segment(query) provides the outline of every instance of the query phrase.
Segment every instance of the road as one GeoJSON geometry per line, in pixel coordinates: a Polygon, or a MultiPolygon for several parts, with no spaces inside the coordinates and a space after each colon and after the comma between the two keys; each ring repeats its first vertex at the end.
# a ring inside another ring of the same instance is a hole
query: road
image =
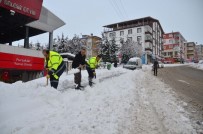
{"type": "Polygon", "coordinates": [[[195,115],[197,116],[191,118],[199,118],[203,119],[203,70],[199,70],[185,65],[186,66],[168,67],[158,69],[158,78],[165,82],[166,84],[170,85],[177,94],[179,95],[180,99],[188,103],[187,108],[187,109],[195,115]]]}

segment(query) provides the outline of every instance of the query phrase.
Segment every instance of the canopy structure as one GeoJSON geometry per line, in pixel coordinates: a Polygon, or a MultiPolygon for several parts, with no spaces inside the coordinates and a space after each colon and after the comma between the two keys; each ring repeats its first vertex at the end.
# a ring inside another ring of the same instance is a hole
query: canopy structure
{"type": "Polygon", "coordinates": [[[50,33],[49,40],[49,45],[51,45],[53,38],[53,31],[62,26],[66,24],[58,17],[46,8],[42,6],[42,0],[38,0],[34,1],[34,6],[31,1],[30,1],[26,3],[27,0],[0,0],[0,43],[3,44],[8,43],[11,45],[13,41],[17,41],[23,39],[25,39],[24,47],[28,46],[29,42],[29,37],[35,36],[44,33],[48,32],[50,33]]]}

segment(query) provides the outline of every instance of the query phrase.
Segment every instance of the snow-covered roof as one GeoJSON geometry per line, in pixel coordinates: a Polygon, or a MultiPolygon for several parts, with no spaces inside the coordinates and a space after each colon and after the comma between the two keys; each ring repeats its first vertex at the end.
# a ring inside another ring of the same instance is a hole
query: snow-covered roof
{"type": "Polygon", "coordinates": [[[70,53],[60,53],[60,55],[67,55],[73,57],[75,57],[75,55],[70,53]]]}
{"type": "Polygon", "coordinates": [[[129,61],[133,61],[142,60],[138,57],[132,57],[134,58],[130,58],[129,61]]]}

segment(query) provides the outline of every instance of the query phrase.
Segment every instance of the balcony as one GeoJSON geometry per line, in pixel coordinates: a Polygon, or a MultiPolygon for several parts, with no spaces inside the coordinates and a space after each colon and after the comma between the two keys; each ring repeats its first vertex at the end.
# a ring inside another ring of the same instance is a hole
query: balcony
{"type": "Polygon", "coordinates": [[[153,39],[151,38],[145,38],[145,42],[147,43],[148,42],[153,43],[153,39]]]}
{"type": "Polygon", "coordinates": [[[152,43],[148,42],[146,42],[145,45],[145,52],[147,50],[152,51],[152,43]]]}
{"type": "Polygon", "coordinates": [[[193,47],[189,47],[189,48],[186,49],[189,50],[193,50],[194,52],[194,48],[193,47]]]}
{"type": "Polygon", "coordinates": [[[148,34],[145,34],[145,42],[149,42],[153,43],[152,35],[148,34]]]}
{"type": "Polygon", "coordinates": [[[145,34],[151,34],[152,36],[152,28],[149,26],[145,26],[145,34]]]}

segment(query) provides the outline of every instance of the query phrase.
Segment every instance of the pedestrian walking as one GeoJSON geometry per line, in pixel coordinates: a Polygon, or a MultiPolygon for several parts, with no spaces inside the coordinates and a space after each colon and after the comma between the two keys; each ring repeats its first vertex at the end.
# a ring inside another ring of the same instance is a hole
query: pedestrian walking
{"type": "Polygon", "coordinates": [[[55,87],[53,88],[57,89],[59,81],[59,79],[62,74],[66,68],[66,67],[63,60],[62,56],[58,53],[53,51],[47,50],[43,50],[43,55],[45,56],[46,60],[46,67],[48,71],[47,76],[46,74],[47,79],[51,79],[50,80],[51,87],[55,87]]]}
{"type": "Polygon", "coordinates": [[[154,68],[154,75],[157,76],[157,71],[158,65],[158,61],[155,59],[153,66],[154,68]]]}
{"type": "Polygon", "coordinates": [[[93,83],[92,80],[94,77],[95,75],[96,77],[96,74],[95,69],[96,69],[101,58],[101,55],[97,55],[96,57],[92,57],[88,60],[86,68],[87,69],[88,75],[89,84],[91,87],[93,83]]]}
{"type": "Polygon", "coordinates": [[[86,63],[85,58],[86,60],[86,49],[84,48],[82,48],[80,52],[77,54],[76,55],[73,61],[72,66],[72,67],[76,69],[76,68],[79,69],[79,72],[75,73],[74,76],[74,81],[76,85],[75,89],[78,90],[83,87],[81,84],[81,76],[82,78],[81,71],[81,70],[84,66],[85,68],[86,63]]]}

